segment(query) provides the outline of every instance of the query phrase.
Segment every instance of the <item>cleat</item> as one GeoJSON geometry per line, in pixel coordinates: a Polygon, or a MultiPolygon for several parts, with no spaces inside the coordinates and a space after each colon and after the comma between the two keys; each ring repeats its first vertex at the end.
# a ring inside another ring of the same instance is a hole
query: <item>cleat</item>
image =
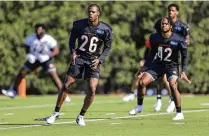
{"type": "Polygon", "coordinates": [[[2,91],[1,91],[3,95],[7,96],[11,98],[15,98],[17,94],[16,91],[12,90],[13,89],[8,90],[2,89],[2,91]]]}
{"type": "Polygon", "coordinates": [[[67,96],[64,101],[67,102],[71,102],[71,100],[69,96],[67,94],[67,96]]]}
{"type": "Polygon", "coordinates": [[[158,112],[159,111],[160,111],[162,106],[162,102],[161,99],[158,99],[156,103],[154,105],[154,111],[158,112]]]}
{"type": "Polygon", "coordinates": [[[84,116],[80,115],[78,115],[76,119],[77,124],[80,126],[85,126],[86,125],[84,121],[84,116]]]}
{"type": "Polygon", "coordinates": [[[171,120],[184,120],[184,116],[183,113],[176,113],[176,116],[171,120]]]}
{"type": "Polygon", "coordinates": [[[127,102],[132,101],[136,98],[135,97],[133,93],[131,93],[123,97],[123,101],[127,102]]]}
{"type": "Polygon", "coordinates": [[[57,119],[58,119],[60,114],[58,113],[60,112],[54,112],[51,116],[47,117],[46,120],[47,124],[54,124],[57,119]]]}
{"type": "Polygon", "coordinates": [[[175,105],[174,101],[170,101],[168,106],[166,110],[167,113],[173,113],[174,109],[175,109],[175,105]]]}
{"type": "Polygon", "coordinates": [[[137,105],[136,107],[129,112],[129,115],[136,115],[138,113],[143,112],[143,107],[141,105],[137,105]]]}

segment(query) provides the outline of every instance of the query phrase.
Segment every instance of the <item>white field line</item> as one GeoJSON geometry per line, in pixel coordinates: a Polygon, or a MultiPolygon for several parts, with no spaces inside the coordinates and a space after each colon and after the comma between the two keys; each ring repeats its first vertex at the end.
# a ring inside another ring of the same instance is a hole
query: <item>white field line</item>
{"type": "MultiPolygon", "coordinates": [[[[50,104],[36,105],[25,106],[11,107],[4,107],[0,108],[0,112],[2,110],[15,110],[28,109],[43,108],[49,107],[53,107],[55,106],[55,102],[54,104],[50,104]]],[[[95,101],[94,104],[101,104],[116,103],[125,103],[121,100],[108,100],[106,101],[95,101]]],[[[64,105],[70,106],[74,106],[78,104],[76,104],[71,102],[69,103],[64,103],[64,105]]],[[[77,105],[79,105],[83,104],[81,103],[79,104],[77,105]]]]}
{"type": "Polygon", "coordinates": [[[4,116],[7,116],[14,115],[14,113],[5,113],[4,116]]]}
{"type": "MultiPolygon", "coordinates": [[[[112,120],[123,119],[132,118],[143,117],[156,116],[167,115],[170,113],[155,113],[151,114],[144,114],[133,116],[127,116],[115,117],[107,119],[108,118],[100,119],[90,119],[84,121],[86,122],[92,122],[103,121],[112,120]]],[[[38,127],[45,126],[49,126],[46,124],[42,124],[44,125],[28,125],[22,126],[12,127],[4,128],[0,128],[0,130],[7,130],[14,129],[29,128],[38,127]]],[[[188,113],[203,112],[209,112],[209,109],[205,110],[207,109],[204,109],[200,110],[191,110],[183,111],[183,113],[188,113]]],[[[74,124],[77,122],[73,121],[68,121],[70,122],[62,122],[54,123],[54,125],[67,124],[74,124]]]]}

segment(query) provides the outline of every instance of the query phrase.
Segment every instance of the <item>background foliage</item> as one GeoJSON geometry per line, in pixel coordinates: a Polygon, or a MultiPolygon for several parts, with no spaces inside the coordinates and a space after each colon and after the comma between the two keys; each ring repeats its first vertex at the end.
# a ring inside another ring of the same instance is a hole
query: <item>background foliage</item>
{"type": "MultiPolygon", "coordinates": [[[[34,32],[34,25],[37,23],[44,22],[48,27],[48,33],[58,40],[61,53],[56,57],[54,61],[57,67],[61,79],[63,79],[68,66],[70,53],[69,54],[68,40],[73,21],[79,19],[87,17],[87,6],[93,2],[45,1],[23,1],[19,2],[5,1],[0,1],[0,56],[5,55],[1,58],[0,71],[0,88],[8,88],[12,80],[20,68],[26,60],[23,43],[26,36],[34,32]]],[[[118,2],[107,1],[94,3],[100,5],[102,9],[101,20],[111,25],[114,32],[114,39],[112,45],[112,50],[110,55],[102,66],[101,69],[101,77],[100,84],[98,91],[108,93],[112,91],[127,91],[130,87],[135,73],[139,66],[139,61],[143,58],[144,50],[144,41],[153,31],[153,25],[156,20],[167,15],[167,7],[171,2],[151,1],[147,2],[143,1],[134,2],[116,1],[118,2]]],[[[209,45],[208,47],[209,40],[208,36],[209,26],[209,2],[196,2],[189,1],[187,2],[174,2],[180,5],[179,19],[186,23],[190,27],[191,35],[191,43],[188,48],[189,54],[188,74],[192,81],[192,85],[180,81],[180,90],[190,92],[206,92],[209,85],[209,53],[209,45]]],[[[54,92],[58,92],[56,87],[49,77],[42,73],[37,73],[35,74],[30,74],[27,78],[28,93],[38,93],[40,94],[54,92]]],[[[85,90],[86,86],[85,81],[79,81],[72,87],[71,91],[76,90],[85,90]]]]}

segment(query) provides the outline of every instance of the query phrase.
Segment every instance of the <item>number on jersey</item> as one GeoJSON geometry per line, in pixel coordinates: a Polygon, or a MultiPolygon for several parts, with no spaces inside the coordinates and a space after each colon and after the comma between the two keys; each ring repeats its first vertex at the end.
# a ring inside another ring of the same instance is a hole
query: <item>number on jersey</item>
{"type": "Polygon", "coordinates": [[[168,58],[172,55],[172,51],[171,48],[165,48],[165,50],[163,50],[163,47],[158,47],[158,51],[157,55],[160,59],[161,61],[165,61],[169,62],[172,61],[168,58]],[[164,52],[168,54],[164,57],[164,52]]]}
{"type": "Polygon", "coordinates": [[[82,41],[83,39],[84,41],[80,47],[79,49],[82,51],[86,51],[85,47],[89,41],[90,40],[89,51],[89,52],[93,52],[92,53],[96,51],[97,45],[96,41],[97,42],[100,40],[96,37],[93,37],[90,39],[85,35],[82,35],[81,37],[82,41]]]}

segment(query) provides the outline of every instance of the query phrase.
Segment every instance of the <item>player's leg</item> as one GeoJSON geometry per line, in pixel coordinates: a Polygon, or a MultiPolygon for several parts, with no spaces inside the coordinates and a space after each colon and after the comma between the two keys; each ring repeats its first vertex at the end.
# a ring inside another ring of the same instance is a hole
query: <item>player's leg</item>
{"type": "Polygon", "coordinates": [[[162,104],[161,94],[161,90],[163,87],[162,78],[164,77],[161,77],[160,80],[156,81],[158,82],[157,85],[157,99],[155,104],[154,105],[154,109],[156,112],[161,110],[162,104]]]}
{"type": "Polygon", "coordinates": [[[64,82],[63,86],[58,94],[56,105],[53,113],[50,117],[46,118],[46,122],[49,124],[53,124],[57,118],[58,118],[60,114],[59,113],[63,103],[65,100],[68,94],[68,90],[73,83],[75,82],[75,78],[71,76],[68,75],[66,78],[65,82],[64,82]]]}
{"type": "Polygon", "coordinates": [[[92,103],[93,103],[95,95],[96,90],[99,80],[100,79],[95,78],[91,78],[87,80],[88,84],[88,89],[86,93],[86,95],[84,99],[84,102],[81,110],[78,116],[77,117],[76,121],[78,125],[83,126],[85,126],[84,117],[84,116],[86,112],[89,108],[92,103]]]}
{"type": "Polygon", "coordinates": [[[91,63],[93,62],[89,61],[85,66],[85,71],[84,78],[87,79],[88,89],[86,92],[86,96],[85,96],[83,105],[79,114],[77,117],[76,121],[78,125],[83,126],[85,126],[84,117],[85,114],[90,106],[94,100],[96,89],[98,85],[100,72],[100,66],[98,66],[96,70],[92,70],[91,67],[91,63]]]}
{"type": "Polygon", "coordinates": [[[147,72],[143,73],[142,77],[139,82],[138,88],[137,101],[137,106],[134,106],[136,107],[132,109],[129,113],[129,115],[135,115],[139,112],[142,112],[143,110],[143,106],[142,108],[143,102],[143,101],[146,91],[146,86],[155,80],[154,75],[156,74],[152,73],[155,71],[148,70],[147,72]]]}
{"type": "Polygon", "coordinates": [[[18,87],[21,82],[21,81],[26,75],[39,66],[39,63],[37,62],[32,64],[28,61],[27,61],[22,68],[21,68],[16,77],[15,76],[10,86],[9,90],[7,90],[3,89],[2,92],[5,96],[9,96],[10,98],[14,98],[16,96],[18,89],[18,87]]]}
{"type": "Polygon", "coordinates": [[[68,70],[66,78],[64,82],[63,86],[58,94],[56,105],[54,111],[52,115],[46,119],[46,122],[49,124],[53,124],[59,115],[59,112],[62,106],[62,105],[68,94],[68,91],[70,87],[76,80],[76,78],[81,78],[82,76],[82,75],[84,68],[84,63],[82,59],[78,58],[76,58],[76,60],[75,64],[71,64],[68,70]]]}
{"type": "Polygon", "coordinates": [[[184,119],[183,113],[181,111],[181,97],[179,92],[177,88],[178,82],[178,76],[176,75],[171,75],[171,73],[169,77],[167,74],[168,78],[169,84],[173,98],[173,99],[175,103],[176,111],[176,116],[172,119],[175,120],[180,120],[184,119]]]}
{"type": "Polygon", "coordinates": [[[123,101],[127,102],[130,101],[134,100],[135,96],[137,96],[138,88],[139,81],[142,76],[142,74],[140,74],[140,75],[136,77],[132,84],[131,88],[131,92],[125,96],[123,97],[123,101]]]}
{"type": "MultiPolygon", "coordinates": [[[[47,61],[47,62],[43,64],[43,68],[49,73],[51,77],[54,81],[56,85],[59,90],[59,92],[62,88],[62,83],[59,77],[55,66],[51,61],[47,61]]],[[[70,102],[71,100],[67,94],[66,100],[65,98],[65,102],[70,102]]]]}
{"type": "Polygon", "coordinates": [[[175,103],[174,103],[171,91],[168,80],[167,81],[167,77],[165,73],[164,75],[163,79],[163,83],[165,87],[168,92],[169,98],[169,104],[166,110],[168,114],[169,113],[172,113],[174,111],[175,107],[175,103]]]}

